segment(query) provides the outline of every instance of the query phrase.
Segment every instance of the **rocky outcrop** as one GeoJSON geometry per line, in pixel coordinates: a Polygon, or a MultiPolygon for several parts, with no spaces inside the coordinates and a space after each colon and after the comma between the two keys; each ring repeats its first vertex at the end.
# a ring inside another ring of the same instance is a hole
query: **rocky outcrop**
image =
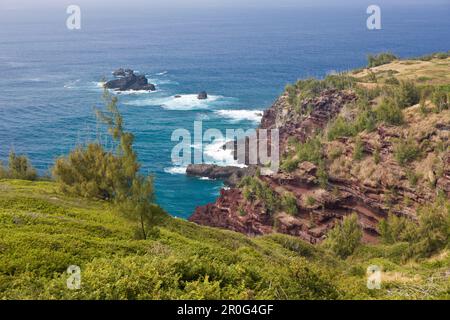
{"type": "Polygon", "coordinates": [[[199,93],[197,97],[199,100],[205,100],[209,97],[208,96],[207,92],[203,91],[199,93]]]}
{"type": "Polygon", "coordinates": [[[215,165],[207,164],[192,164],[187,167],[186,173],[190,176],[204,177],[212,179],[218,179],[223,181],[226,185],[231,186],[236,186],[238,183],[244,176],[253,175],[256,173],[256,167],[254,166],[244,167],[244,168],[232,166],[227,166],[223,167],[215,165]]]}
{"type": "Polygon", "coordinates": [[[119,77],[124,77],[129,76],[135,73],[134,72],[134,71],[130,69],[126,69],[120,68],[112,72],[113,76],[118,78],[119,77]]]}
{"type": "Polygon", "coordinates": [[[327,90],[317,97],[303,100],[299,108],[292,108],[287,101],[287,95],[283,95],[275,102],[273,106],[265,111],[262,118],[260,128],[267,129],[278,128],[280,136],[280,150],[286,150],[288,138],[294,138],[303,143],[309,137],[319,130],[323,130],[329,121],[337,115],[345,105],[350,103],[356,100],[356,96],[353,92],[333,90],[327,90]]]}
{"type": "Polygon", "coordinates": [[[129,69],[118,69],[113,72],[113,75],[118,79],[111,80],[105,83],[104,87],[108,89],[113,89],[119,91],[136,90],[153,91],[157,90],[154,84],[149,83],[147,78],[143,75],[136,75],[133,70],[129,69]]]}

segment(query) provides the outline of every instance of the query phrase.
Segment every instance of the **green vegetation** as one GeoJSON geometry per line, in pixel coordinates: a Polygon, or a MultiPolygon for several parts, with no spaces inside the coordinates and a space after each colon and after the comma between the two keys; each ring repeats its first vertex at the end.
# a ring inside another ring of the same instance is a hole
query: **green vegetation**
{"type": "Polygon", "coordinates": [[[401,81],[399,86],[395,87],[395,89],[393,93],[395,104],[401,109],[412,106],[420,102],[420,91],[412,81],[401,81]]]}
{"type": "Polygon", "coordinates": [[[355,145],[353,155],[353,159],[357,161],[358,161],[362,160],[364,153],[364,145],[362,140],[358,137],[355,142],[355,145]]]}
{"type": "Polygon", "coordinates": [[[105,90],[104,97],[107,111],[97,110],[97,118],[106,125],[115,147],[113,151],[105,151],[102,145],[97,142],[90,143],[86,147],[80,146],[70,153],[68,157],[62,157],[57,160],[53,169],[53,174],[62,191],[71,195],[76,195],[88,198],[113,201],[117,211],[135,222],[135,237],[146,239],[149,234],[153,232],[156,224],[163,214],[162,210],[154,204],[153,178],[144,176],[139,173],[140,166],[137,160],[137,155],[133,149],[134,134],[124,131],[123,119],[117,107],[117,97],[113,97],[105,90]]]}
{"type": "Polygon", "coordinates": [[[323,157],[323,149],[320,135],[310,139],[309,139],[304,143],[295,143],[295,155],[294,157],[283,162],[281,168],[287,172],[291,172],[295,170],[300,162],[308,161],[318,165],[321,161],[323,157]]]}
{"type": "Polygon", "coordinates": [[[382,102],[375,110],[376,116],[378,121],[380,122],[384,122],[391,125],[400,125],[404,123],[404,117],[401,108],[400,108],[396,105],[390,101],[385,99],[382,102]]]}
{"type": "Polygon", "coordinates": [[[424,61],[429,61],[433,59],[448,59],[446,58],[450,57],[450,51],[448,52],[439,52],[426,55],[425,55],[414,59],[424,61]]]}
{"type": "Polygon", "coordinates": [[[441,199],[435,204],[424,206],[418,210],[418,215],[419,219],[417,223],[405,217],[398,217],[391,214],[387,219],[380,222],[379,231],[383,242],[387,244],[392,244],[400,242],[405,242],[409,243],[409,249],[404,251],[404,258],[419,257],[428,257],[440,251],[450,244],[450,202],[441,199]]]}
{"type": "Polygon", "coordinates": [[[317,201],[314,197],[310,196],[309,195],[306,199],[306,202],[307,206],[314,206],[317,202],[317,201]]]}
{"type": "Polygon", "coordinates": [[[321,80],[312,78],[303,80],[298,80],[295,84],[286,86],[286,90],[288,97],[288,101],[290,105],[295,107],[300,106],[300,103],[305,99],[310,99],[314,98],[318,96],[325,90],[335,89],[340,90],[350,89],[354,87],[356,80],[352,77],[344,73],[329,75],[321,80]]]}
{"type": "Polygon", "coordinates": [[[378,165],[381,161],[380,147],[377,146],[374,151],[373,155],[374,159],[374,163],[378,165]]]}
{"type": "Polygon", "coordinates": [[[14,180],[2,180],[0,186],[0,299],[333,299],[345,296],[338,278],[333,274],[338,270],[344,270],[343,263],[323,251],[292,237],[280,235],[273,235],[252,239],[237,233],[199,226],[182,220],[166,217],[160,224],[159,232],[146,240],[134,239],[132,229],[134,223],[117,214],[109,202],[69,197],[59,191],[58,185],[52,182],[30,182],[14,180]],[[68,277],[66,270],[71,265],[78,265],[81,269],[81,290],[69,290],[66,285],[68,277]]]}
{"type": "Polygon", "coordinates": [[[450,91],[448,87],[442,86],[438,86],[440,87],[435,87],[433,91],[431,96],[431,100],[436,107],[436,111],[438,112],[442,112],[441,111],[449,108],[450,106],[450,91]]]}
{"type": "Polygon", "coordinates": [[[334,228],[328,233],[326,241],[324,242],[324,246],[332,251],[341,258],[345,258],[351,255],[355,250],[359,246],[360,246],[363,233],[361,228],[358,222],[358,218],[356,214],[352,214],[352,215],[344,217],[343,221],[334,228]]]}
{"type": "Polygon", "coordinates": [[[368,58],[368,68],[371,68],[390,63],[391,62],[400,59],[395,55],[391,53],[387,52],[386,53],[382,53],[375,55],[369,55],[368,58]]]}
{"type": "Polygon", "coordinates": [[[20,156],[16,155],[14,151],[10,151],[8,165],[5,169],[0,161],[0,179],[5,178],[13,179],[32,180],[37,180],[37,173],[26,156],[22,155],[20,156]]]}
{"type": "Polygon", "coordinates": [[[395,158],[398,162],[401,165],[405,165],[410,162],[415,160],[420,156],[421,152],[419,147],[417,143],[414,139],[410,138],[406,139],[399,139],[395,145],[394,148],[394,154],[395,158]]]}
{"type": "Polygon", "coordinates": [[[293,194],[289,192],[287,192],[282,196],[281,201],[281,205],[284,211],[289,214],[294,216],[298,214],[297,200],[293,194]]]}
{"type": "MultiPolygon", "coordinates": [[[[352,218],[347,218],[338,231],[330,247],[314,246],[294,237],[278,234],[250,238],[238,233],[201,226],[167,216],[159,223],[159,232],[144,240],[133,238],[133,222],[117,214],[111,202],[70,197],[62,193],[55,182],[34,182],[14,180],[1,180],[0,186],[0,299],[425,299],[449,299],[449,282],[438,277],[448,269],[450,256],[443,251],[438,257],[425,258],[415,261],[403,261],[409,245],[403,242],[375,245],[356,245],[358,231],[352,218]],[[414,288],[410,281],[383,280],[382,290],[367,290],[365,269],[372,264],[382,266],[383,272],[401,274],[402,279],[414,279],[414,288]],[[68,276],[66,270],[71,264],[81,267],[81,290],[68,290],[66,283],[68,276]],[[345,256],[351,250],[355,252],[344,260],[330,253],[336,252],[345,256]]],[[[435,252],[443,246],[443,226],[435,227],[433,216],[443,214],[438,205],[434,211],[424,212],[420,239],[426,233],[431,233],[430,241],[419,244],[435,252]]]]}
{"type": "Polygon", "coordinates": [[[265,205],[269,213],[272,214],[276,212],[280,207],[280,201],[279,197],[267,184],[256,177],[247,176],[240,181],[239,187],[243,189],[243,195],[246,200],[252,202],[256,200],[262,201],[265,205]]]}

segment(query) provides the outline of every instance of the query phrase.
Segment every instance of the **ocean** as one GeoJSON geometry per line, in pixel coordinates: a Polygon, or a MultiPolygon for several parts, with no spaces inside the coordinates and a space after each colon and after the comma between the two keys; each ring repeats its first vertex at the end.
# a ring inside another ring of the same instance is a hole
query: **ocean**
{"type": "MultiPolygon", "coordinates": [[[[193,131],[194,121],[202,121],[204,129],[250,128],[257,127],[261,112],[270,106],[288,83],[307,77],[322,77],[331,73],[362,67],[366,64],[367,54],[390,51],[405,58],[450,49],[450,4],[437,5],[391,6],[382,9],[382,30],[369,31],[366,27],[366,6],[305,7],[270,9],[227,9],[115,10],[82,10],[81,30],[67,30],[65,23],[66,15],[64,6],[60,10],[29,12],[20,10],[0,13],[0,160],[7,160],[10,149],[28,156],[41,174],[47,174],[57,157],[66,154],[75,146],[98,138],[99,129],[92,107],[102,105],[100,81],[111,78],[111,72],[120,67],[131,68],[148,77],[158,90],[150,93],[126,93],[118,96],[127,129],[136,135],[135,144],[143,171],[155,176],[157,202],[172,215],[187,219],[197,206],[214,201],[223,186],[221,182],[187,177],[183,169],[171,163],[171,152],[176,143],[171,141],[172,132],[181,127],[193,131]],[[208,92],[210,99],[203,101],[196,100],[196,94],[203,90],[208,92]]],[[[220,154],[217,141],[206,150],[210,162],[220,154]]]]}

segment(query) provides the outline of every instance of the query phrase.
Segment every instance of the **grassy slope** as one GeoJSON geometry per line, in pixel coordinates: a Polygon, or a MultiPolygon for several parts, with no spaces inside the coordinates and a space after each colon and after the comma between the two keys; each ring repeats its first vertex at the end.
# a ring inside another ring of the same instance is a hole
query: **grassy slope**
{"type": "Polygon", "coordinates": [[[369,70],[376,74],[377,78],[382,82],[393,75],[400,80],[407,80],[414,81],[420,84],[441,85],[450,83],[450,74],[448,71],[450,68],[450,58],[445,59],[433,59],[429,61],[413,60],[397,60],[387,64],[368,69],[364,69],[353,72],[351,75],[363,81],[368,75],[369,70]]]}
{"type": "Polygon", "coordinates": [[[177,219],[167,218],[159,233],[150,240],[133,240],[132,225],[112,211],[106,203],[67,197],[59,193],[55,184],[50,182],[30,182],[15,180],[0,180],[0,298],[5,299],[81,299],[237,299],[286,299],[417,298],[450,298],[449,279],[444,276],[450,262],[449,252],[420,263],[400,264],[402,244],[391,247],[363,247],[345,262],[320,249],[288,236],[275,235],[253,238],[227,231],[203,227],[177,219]],[[365,270],[371,264],[382,265],[386,271],[382,290],[369,291],[365,286],[366,281],[365,270]],[[65,269],[70,265],[80,265],[82,272],[82,289],[77,291],[67,290],[65,269]]]}

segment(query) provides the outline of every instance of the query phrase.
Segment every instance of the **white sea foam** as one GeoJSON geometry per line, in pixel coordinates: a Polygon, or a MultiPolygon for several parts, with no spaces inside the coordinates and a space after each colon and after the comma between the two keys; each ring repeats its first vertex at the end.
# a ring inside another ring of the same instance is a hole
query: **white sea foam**
{"type": "Polygon", "coordinates": [[[77,87],[77,85],[81,80],[82,79],[78,79],[76,80],[67,82],[64,86],[64,88],[68,89],[72,89],[76,87],[77,87]]]}
{"type": "Polygon", "coordinates": [[[172,167],[164,168],[164,172],[171,174],[186,174],[187,167],[182,167],[178,166],[176,167],[172,167]]]}
{"type": "Polygon", "coordinates": [[[218,116],[230,119],[232,122],[247,121],[252,121],[258,123],[262,120],[263,111],[257,110],[218,110],[214,112],[218,115],[218,116]]]}
{"type": "Polygon", "coordinates": [[[205,163],[214,164],[221,166],[226,166],[247,167],[243,164],[240,164],[235,160],[233,155],[233,151],[224,149],[223,147],[227,141],[223,140],[216,140],[211,143],[205,142],[203,144],[203,149],[204,161],[205,163]]]}
{"type": "Polygon", "coordinates": [[[184,95],[174,96],[159,98],[154,98],[144,99],[127,102],[126,104],[136,106],[160,106],[165,109],[172,110],[190,110],[205,109],[209,108],[210,104],[218,101],[224,97],[218,96],[208,96],[208,99],[202,100],[198,99],[196,94],[186,94],[184,95]]]}

